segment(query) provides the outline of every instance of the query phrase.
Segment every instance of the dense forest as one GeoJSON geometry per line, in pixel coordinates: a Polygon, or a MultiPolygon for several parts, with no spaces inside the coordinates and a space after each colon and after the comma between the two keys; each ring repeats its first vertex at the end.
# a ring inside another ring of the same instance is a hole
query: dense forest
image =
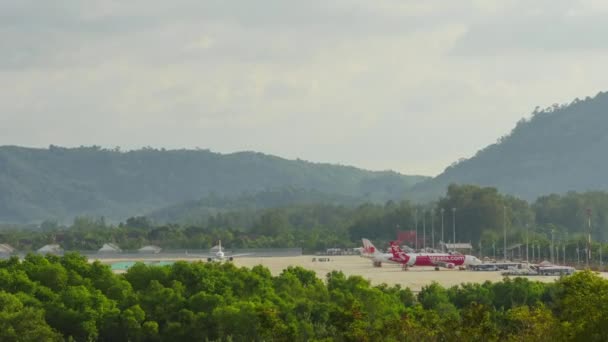
{"type": "Polygon", "coordinates": [[[430,200],[439,196],[446,186],[452,183],[477,185],[497,187],[500,191],[529,200],[545,194],[573,191],[596,191],[608,189],[608,159],[604,158],[608,145],[608,136],[605,132],[608,127],[608,93],[600,93],[593,98],[575,99],[571,104],[555,105],[545,109],[536,108],[529,119],[522,119],[508,135],[501,138],[494,144],[482,149],[472,158],[460,160],[449,167],[440,175],[416,186],[412,194],[413,198],[430,200]]]}
{"type": "Polygon", "coordinates": [[[0,262],[0,341],[11,341],[255,341],[597,341],[608,341],[608,281],[588,271],[580,272],[548,284],[517,278],[494,283],[468,284],[446,288],[434,283],[425,287],[416,295],[406,288],[385,285],[373,286],[361,276],[347,276],[337,271],[329,273],[323,282],[315,273],[299,267],[290,267],[274,277],[266,267],[238,268],[231,264],[177,262],[170,266],[149,266],[139,263],[122,275],[114,275],[108,266],[97,262],[90,263],[78,254],[68,254],[62,257],[31,255],[20,261],[16,257],[0,262]]]}
{"type": "Polygon", "coordinates": [[[207,219],[215,214],[238,211],[243,212],[269,208],[275,208],[298,205],[320,205],[329,204],[351,206],[355,206],[365,202],[365,198],[331,194],[316,190],[297,189],[290,187],[268,190],[247,194],[236,197],[220,196],[213,194],[198,200],[188,201],[152,211],[145,216],[157,222],[169,222],[196,223],[207,219]]]}
{"type": "Polygon", "coordinates": [[[20,251],[33,251],[48,243],[57,243],[67,250],[95,251],[105,243],[113,242],[125,250],[134,250],[148,244],[158,245],[166,249],[208,249],[221,239],[228,248],[301,247],[307,253],[334,247],[360,247],[362,237],[370,238],[380,246],[396,238],[398,232],[417,229],[419,237],[426,236],[427,246],[437,246],[441,238],[442,221],[446,243],[451,240],[454,232],[458,241],[473,243],[476,253],[488,256],[502,253],[503,229],[506,227],[509,246],[527,241],[544,257],[549,258],[551,245],[559,249],[559,255],[565,254],[569,261],[576,260],[586,246],[585,234],[589,231],[593,237],[593,258],[597,259],[602,242],[604,260],[608,255],[606,242],[608,238],[608,192],[573,193],[543,196],[531,204],[509,195],[502,194],[494,188],[469,185],[451,185],[444,196],[434,203],[421,205],[406,201],[399,202],[389,201],[383,204],[366,203],[356,206],[344,206],[333,204],[299,204],[270,208],[228,211],[207,215],[199,220],[191,219],[199,216],[192,213],[184,221],[158,222],[146,217],[133,217],[120,224],[107,223],[103,218],[77,217],[69,227],[48,220],[39,225],[0,225],[0,243],[8,243],[20,251]]]}
{"type": "Polygon", "coordinates": [[[37,222],[48,220],[70,221],[75,216],[103,216],[110,220],[123,220],[130,216],[146,214],[151,211],[183,202],[197,200],[214,194],[221,197],[238,197],[244,194],[287,187],[336,195],[334,199],[342,197],[360,197],[368,201],[383,201],[403,198],[412,185],[425,178],[418,176],[404,176],[391,171],[373,172],[345,166],[315,163],[298,160],[288,160],[260,153],[244,152],[223,155],[205,150],[160,150],[149,148],[126,152],[95,147],[65,148],[52,146],[48,149],[38,149],[9,146],[0,147],[0,223],[37,222]]]}

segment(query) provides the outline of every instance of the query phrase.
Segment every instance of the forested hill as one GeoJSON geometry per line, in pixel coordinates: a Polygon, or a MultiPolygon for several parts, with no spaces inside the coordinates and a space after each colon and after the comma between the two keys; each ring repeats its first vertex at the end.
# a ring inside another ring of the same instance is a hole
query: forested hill
{"type": "Polygon", "coordinates": [[[345,166],[314,163],[298,160],[288,160],[260,153],[244,152],[223,155],[205,150],[158,150],[149,148],[135,151],[123,152],[96,147],[64,148],[52,146],[48,149],[38,149],[8,146],[0,147],[0,222],[28,222],[49,219],[68,221],[76,215],[101,215],[111,219],[120,219],[146,213],[159,208],[190,200],[196,200],[214,194],[221,196],[233,196],[286,186],[351,197],[362,197],[367,200],[378,201],[401,198],[413,184],[425,178],[418,176],[405,176],[391,171],[373,172],[345,166]]]}
{"type": "Polygon", "coordinates": [[[145,216],[159,223],[174,223],[195,224],[203,222],[219,213],[226,213],[232,211],[238,211],[242,214],[255,212],[262,209],[275,208],[282,208],[297,205],[341,205],[353,207],[362,204],[366,201],[365,196],[355,197],[325,193],[318,190],[308,190],[286,187],[277,189],[267,190],[254,193],[245,193],[237,197],[222,197],[215,194],[196,200],[188,201],[153,211],[145,216]]]}
{"type": "Polygon", "coordinates": [[[449,167],[440,175],[415,187],[414,192],[418,198],[434,198],[443,193],[449,183],[463,183],[497,187],[500,191],[528,199],[551,193],[563,193],[569,191],[604,190],[608,189],[608,160],[606,152],[608,148],[608,93],[599,93],[595,98],[577,99],[567,105],[555,105],[546,109],[536,109],[529,120],[522,119],[508,136],[503,137],[495,144],[491,145],[480,151],[474,157],[459,162],[449,167]]]}

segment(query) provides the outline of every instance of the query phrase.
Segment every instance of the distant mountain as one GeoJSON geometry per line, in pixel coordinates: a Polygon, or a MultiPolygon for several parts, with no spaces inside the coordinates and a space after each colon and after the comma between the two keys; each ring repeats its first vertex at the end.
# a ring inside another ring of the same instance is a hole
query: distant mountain
{"type": "Polygon", "coordinates": [[[71,220],[75,215],[89,215],[104,216],[109,219],[120,220],[130,216],[142,215],[156,209],[187,201],[198,200],[213,194],[223,197],[237,197],[243,194],[288,187],[348,197],[361,197],[367,200],[380,201],[402,198],[412,185],[425,179],[421,176],[405,176],[391,171],[373,172],[346,166],[306,162],[301,160],[290,160],[254,152],[242,152],[224,155],[204,150],[158,150],[149,148],[127,152],[103,149],[98,147],[65,148],[52,146],[48,149],[38,149],[10,146],[0,147],[0,222],[30,222],[48,219],[63,221],[71,220]]]}
{"type": "Polygon", "coordinates": [[[522,119],[508,136],[503,137],[496,143],[485,148],[469,159],[462,160],[449,167],[439,176],[416,185],[411,192],[418,200],[434,198],[444,193],[449,183],[472,184],[497,187],[500,191],[531,200],[541,195],[553,193],[563,193],[569,191],[608,190],[608,124],[608,93],[600,93],[595,97],[582,100],[576,99],[568,105],[557,105],[544,109],[536,109],[529,120],[522,119]]]}

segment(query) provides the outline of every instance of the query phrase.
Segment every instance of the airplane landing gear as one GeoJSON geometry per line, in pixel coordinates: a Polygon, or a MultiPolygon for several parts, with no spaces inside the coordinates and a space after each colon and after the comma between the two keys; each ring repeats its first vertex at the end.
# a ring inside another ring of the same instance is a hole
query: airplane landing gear
{"type": "Polygon", "coordinates": [[[379,261],[374,261],[373,264],[374,267],[382,267],[382,263],[379,261]]]}
{"type": "Polygon", "coordinates": [[[409,268],[407,264],[403,264],[402,267],[402,271],[408,271],[409,269],[409,268]]]}

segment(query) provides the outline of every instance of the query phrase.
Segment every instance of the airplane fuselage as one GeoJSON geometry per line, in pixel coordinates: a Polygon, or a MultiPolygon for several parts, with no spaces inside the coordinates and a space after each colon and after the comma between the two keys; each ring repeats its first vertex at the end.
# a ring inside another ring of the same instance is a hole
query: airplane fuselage
{"type": "Polygon", "coordinates": [[[439,253],[406,253],[396,246],[391,246],[391,250],[392,254],[391,261],[394,262],[409,266],[442,266],[450,268],[457,266],[480,264],[481,260],[471,255],[470,255],[439,253]]]}
{"type": "Polygon", "coordinates": [[[460,266],[465,265],[466,257],[465,255],[458,255],[439,253],[435,254],[417,253],[404,254],[401,258],[393,257],[392,261],[402,264],[406,264],[409,266],[435,266],[442,263],[447,264],[452,264],[455,266],[460,266]]]}

